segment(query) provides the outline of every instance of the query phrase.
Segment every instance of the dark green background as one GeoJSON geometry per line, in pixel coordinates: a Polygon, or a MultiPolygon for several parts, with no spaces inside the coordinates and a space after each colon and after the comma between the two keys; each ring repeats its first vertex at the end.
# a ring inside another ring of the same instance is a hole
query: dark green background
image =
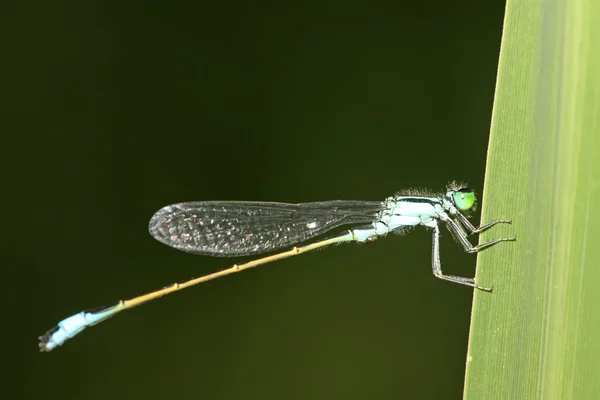
{"type": "MultiPolygon", "coordinates": [[[[6,5],[2,25],[6,44],[3,59],[5,168],[3,266],[3,398],[56,399],[309,399],[460,398],[462,391],[472,290],[435,279],[430,268],[431,234],[422,228],[404,237],[392,236],[369,245],[344,245],[284,261],[187,290],[126,313],[87,331],[50,354],[37,353],[37,337],[71,314],[226,267],[232,260],[187,255],[157,243],[146,233],[150,215],[168,203],[193,200],[255,200],[299,202],[339,199],[381,200],[403,188],[421,186],[442,190],[450,179],[464,180],[481,193],[504,2],[392,2],[388,5],[331,1],[299,6],[256,3],[79,2],[6,5]]],[[[475,258],[461,253],[447,233],[442,240],[442,259],[447,272],[472,276],[475,258]]]]}

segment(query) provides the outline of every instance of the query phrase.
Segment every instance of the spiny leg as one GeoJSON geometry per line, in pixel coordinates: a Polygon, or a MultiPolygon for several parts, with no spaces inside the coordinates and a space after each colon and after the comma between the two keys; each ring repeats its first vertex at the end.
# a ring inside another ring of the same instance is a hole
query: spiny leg
{"type": "Polygon", "coordinates": [[[470,253],[476,253],[482,250],[500,242],[507,241],[514,241],[517,239],[513,237],[509,238],[499,238],[474,246],[468,240],[464,231],[457,222],[448,217],[444,221],[455,239],[463,248],[465,252],[470,253]]]}
{"type": "MultiPolygon", "coordinates": [[[[478,227],[474,227],[471,223],[463,214],[458,211],[452,215],[458,219],[464,228],[468,232],[465,232],[469,235],[482,232],[488,229],[497,224],[502,223],[506,223],[510,224],[511,220],[500,219],[491,221],[485,224],[478,227]]],[[[460,229],[464,231],[461,226],[460,229]]]]}
{"type": "Polygon", "coordinates": [[[490,291],[493,289],[480,286],[476,284],[473,278],[469,278],[451,275],[444,275],[442,271],[439,253],[439,238],[440,234],[439,230],[439,226],[436,222],[433,226],[434,231],[433,234],[432,257],[432,266],[433,274],[437,277],[441,279],[473,287],[482,290],[486,291],[490,291]]]}

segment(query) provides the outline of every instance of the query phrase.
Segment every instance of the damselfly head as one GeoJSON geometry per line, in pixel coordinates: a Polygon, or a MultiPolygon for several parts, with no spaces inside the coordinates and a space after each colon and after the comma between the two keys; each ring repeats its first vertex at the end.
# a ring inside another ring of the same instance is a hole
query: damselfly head
{"type": "Polygon", "coordinates": [[[448,198],[450,198],[455,207],[461,211],[469,211],[473,209],[475,205],[476,201],[474,190],[465,186],[464,188],[461,188],[450,190],[446,194],[448,198]]]}

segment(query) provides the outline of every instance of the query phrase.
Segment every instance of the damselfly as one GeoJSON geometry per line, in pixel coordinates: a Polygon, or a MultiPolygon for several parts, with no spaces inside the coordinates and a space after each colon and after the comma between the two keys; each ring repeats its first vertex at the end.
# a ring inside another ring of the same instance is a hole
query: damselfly
{"type": "Polygon", "coordinates": [[[481,232],[499,223],[510,223],[510,220],[495,220],[478,227],[473,226],[467,218],[468,212],[474,209],[476,201],[474,191],[465,185],[450,183],[445,193],[437,194],[419,190],[411,190],[388,198],[382,202],[360,201],[332,201],[295,204],[264,202],[191,202],[172,205],[162,208],[150,219],[149,230],[152,236],[161,242],[182,251],[196,254],[228,257],[253,255],[277,251],[288,246],[287,250],[247,262],[234,265],[227,269],[170,286],[99,309],[81,312],[65,319],[41,337],[39,346],[41,351],[50,351],[90,326],[95,325],[123,311],[176,291],[180,290],[220,277],[331,245],[347,242],[370,242],[391,232],[401,234],[411,227],[421,225],[433,229],[432,265],[433,273],[438,278],[487,291],[492,289],[477,285],[472,278],[442,274],[439,252],[440,223],[444,223],[457,243],[468,253],[475,253],[503,241],[512,241],[516,238],[499,238],[474,246],[467,239],[468,235],[481,232]],[[353,227],[332,236],[308,242],[334,229],[345,225],[353,227]]]}

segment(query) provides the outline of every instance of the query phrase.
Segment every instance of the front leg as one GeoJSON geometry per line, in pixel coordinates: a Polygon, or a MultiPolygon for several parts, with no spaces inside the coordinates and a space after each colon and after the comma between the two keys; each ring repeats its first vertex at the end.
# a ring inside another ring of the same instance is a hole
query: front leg
{"type": "MultiPolygon", "coordinates": [[[[460,224],[450,218],[451,217],[446,216],[441,220],[445,222],[449,230],[455,239],[463,248],[465,252],[470,253],[476,253],[482,250],[500,242],[507,241],[514,241],[517,239],[513,237],[509,238],[499,238],[473,246],[469,241],[464,231],[461,227],[460,224]]],[[[497,220],[500,221],[505,221],[503,220],[497,220]]],[[[495,222],[494,224],[499,222],[495,222]]]]}
{"type": "Polygon", "coordinates": [[[463,230],[461,226],[459,229],[462,231],[467,230],[465,232],[469,235],[482,232],[486,230],[499,223],[506,223],[510,224],[512,220],[506,220],[502,219],[494,220],[478,227],[474,227],[466,217],[456,209],[454,212],[451,212],[451,215],[457,218],[465,229],[463,230]]]}

